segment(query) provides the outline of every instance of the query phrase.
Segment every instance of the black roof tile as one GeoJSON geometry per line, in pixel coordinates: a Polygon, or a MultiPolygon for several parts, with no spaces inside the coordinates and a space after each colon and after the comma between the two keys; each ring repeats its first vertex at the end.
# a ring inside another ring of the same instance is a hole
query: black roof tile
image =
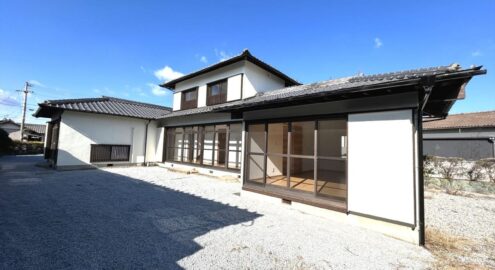
{"type": "Polygon", "coordinates": [[[155,119],[170,113],[171,108],[152,104],[144,103],[111,97],[104,96],[100,98],[48,100],[39,104],[39,108],[33,115],[37,117],[49,117],[54,110],[66,110],[113,115],[147,119],[155,119]]]}
{"type": "Polygon", "coordinates": [[[478,74],[482,74],[486,73],[480,66],[462,70],[458,64],[452,64],[452,65],[395,72],[363,76],[361,75],[330,80],[323,81],[315,83],[293,86],[271,91],[261,92],[252,97],[240,100],[209,106],[185,110],[175,111],[159,118],[169,118],[211,112],[219,112],[233,110],[243,107],[247,107],[286,101],[290,99],[300,99],[313,96],[322,95],[328,95],[349,93],[357,89],[370,88],[376,87],[382,85],[392,84],[396,82],[404,82],[410,80],[417,80],[423,77],[433,75],[440,77],[446,75],[455,73],[472,72],[478,74]]]}
{"type": "Polygon", "coordinates": [[[300,85],[300,83],[280,71],[272,66],[266,63],[255,57],[246,49],[240,54],[215,64],[211,65],[199,70],[185,75],[173,80],[164,83],[159,86],[171,89],[175,89],[176,84],[183,81],[193,78],[206,73],[226,66],[243,60],[246,60],[274,74],[280,78],[285,81],[286,85],[300,85]]]}

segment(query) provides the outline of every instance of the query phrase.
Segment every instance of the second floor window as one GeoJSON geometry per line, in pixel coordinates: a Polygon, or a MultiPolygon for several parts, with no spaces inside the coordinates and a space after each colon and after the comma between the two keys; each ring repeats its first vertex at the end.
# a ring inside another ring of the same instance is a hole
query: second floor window
{"type": "Polygon", "coordinates": [[[198,93],[198,89],[196,88],[188,90],[187,90],[182,93],[182,99],[181,108],[182,110],[187,109],[197,108],[198,93]]]}
{"type": "Polygon", "coordinates": [[[209,84],[208,83],[207,92],[207,105],[212,105],[216,104],[225,103],[227,100],[227,80],[221,80],[223,81],[219,81],[209,84]]]}

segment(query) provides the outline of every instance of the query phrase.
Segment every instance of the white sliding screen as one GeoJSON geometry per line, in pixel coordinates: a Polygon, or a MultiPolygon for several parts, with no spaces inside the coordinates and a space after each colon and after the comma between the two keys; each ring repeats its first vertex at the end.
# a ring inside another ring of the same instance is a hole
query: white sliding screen
{"type": "Polygon", "coordinates": [[[402,110],[382,112],[350,114],[348,120],[348,211],[369,215],[414,225],[414,184],[414,162],[413,123],[411,110],[402,110]]]}

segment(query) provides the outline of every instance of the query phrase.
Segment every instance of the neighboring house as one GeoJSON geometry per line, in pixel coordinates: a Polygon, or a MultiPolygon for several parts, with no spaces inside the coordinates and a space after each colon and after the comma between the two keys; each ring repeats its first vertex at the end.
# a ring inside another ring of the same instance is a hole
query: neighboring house
{"type": "Polygon", "coordinates": [[[460,157],[469,160],[476,160],[495,157],[495,111],[468,113],[449,115],[445,119],[428,121],[423,122],[424,130],[423,136],[424,152],[425,155],[449,157],[460,157]]]}
{"type": "MultiPolygon", "coordinates": [[[[479,67],[463,69],[456,65],[367,76],[356,76],[301,85],[295,80],[253,56],[246,50],[240,55],[160,85],[173,91],[173,112],[163,108],[136,122],[129,117],[113,116],[94,108],[90,99],[75,101],[48,101],[41,104],[35,116],[52,118],[52,126],[57,125],[60,135],[50,149],[58,149],[57,167],[99,163],[91,161],[90,156],[95,156],[101,150],[91,144],[122,144],[130,146],[130,155],[126,162],[155,162],[167,168],[194,170],[200,173],[219,176],[232,176],[241,178],[241,195],[266,200],[290,203],[292,207],[314,212],[355,224],[371,228],[410,242],[424,244],[424,208],[422,166],[422,116],[445,117],[457,99],[463,99],[466,83],[474,76],[487,73],[479,67]],[[146,161],[141,151],[135,154],[133,145],[147,145],[146,161]]],[[[96,98],[94,102],[105,102],[96,98]]]]}
{"type": "MultiPolygon", "coordinates": [[[[26,122],[25,126],[24,139],[30,141],[38,141],[43,142],[45,134],[46,125],[38,124],[27,124],[26,122]]],[[[0,120],[0,128],[6,131],[9,135],[12,140],[20,140],[21,135],[20,128],[21,123],[17,123],[12,120],[8,119],[0,120]]]]}

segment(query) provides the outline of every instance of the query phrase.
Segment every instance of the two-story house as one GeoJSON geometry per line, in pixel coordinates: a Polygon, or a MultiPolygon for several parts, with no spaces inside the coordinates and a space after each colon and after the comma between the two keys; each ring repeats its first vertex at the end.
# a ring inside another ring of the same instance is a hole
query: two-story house
{"type": "Polygon", "coordinates": [[[422,157],[422,117],[445,117],[456,100],[463,98],[466,85],[472,77],[487,72],[479,67],[464,69],[457,65],[365,76],[355,76],[306,84],[301,84],[246,51],[237,56],[160,85],[171,90],[174,96],[172,109],[112,98],[48,101],[42,103],[35,115],[51,118],[52,139],[47,139],[50,158],[55,157],[57,167],[99,165],[126,163],[155,163],[168,168],[191,170],[210,175],[221,176],[228,175],[240,178],[242,196],[251,197],[271,203],[285,203],[297,208],[373,229],[415,243],[424,244],[424,211],[422,157]]]}

